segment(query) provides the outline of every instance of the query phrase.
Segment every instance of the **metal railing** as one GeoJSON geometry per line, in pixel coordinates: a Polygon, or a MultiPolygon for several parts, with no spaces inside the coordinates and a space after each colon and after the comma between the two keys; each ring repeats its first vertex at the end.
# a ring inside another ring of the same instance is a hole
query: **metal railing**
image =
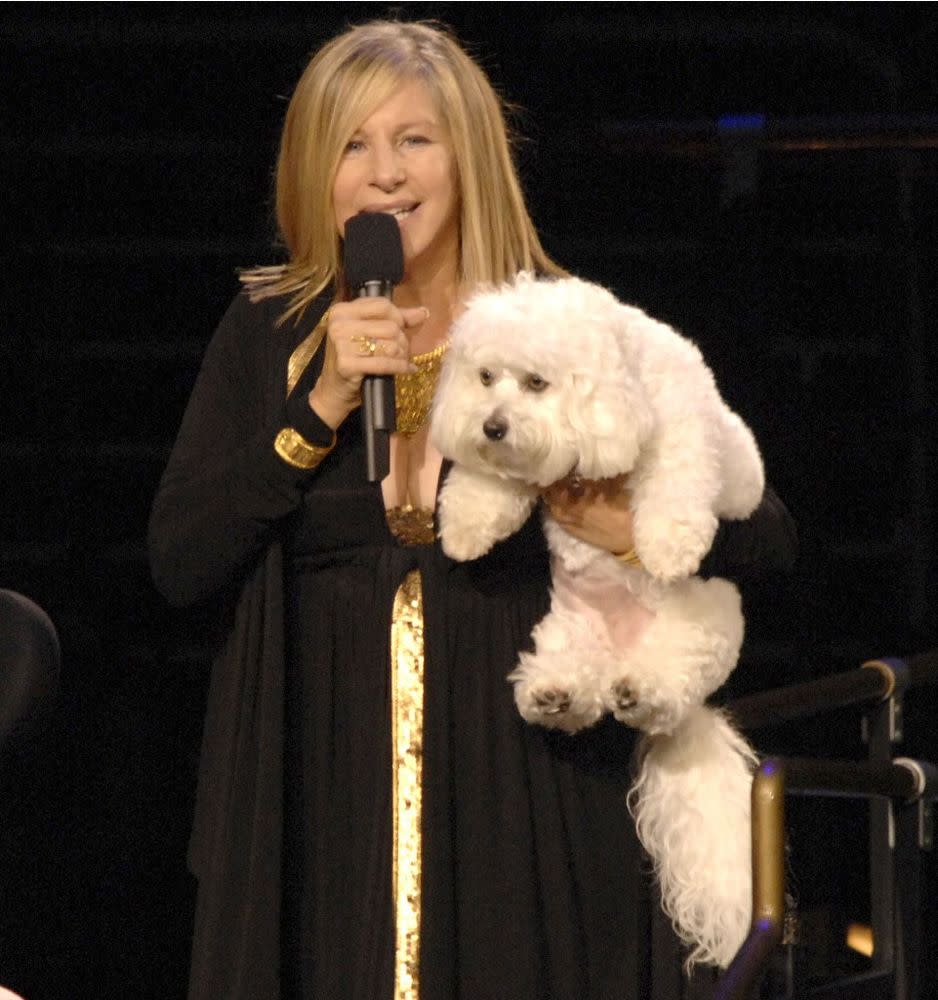
{"type": "Polygon", "coordinates": [[[938,682],[938,650],[908,658],[873,660],[854,670],[812,681],[742,698],[726,706],[743,729],[753,729],[816,716],[848,706],[869,705],[866,731],[870,760],[854,761],[772,757],[765,760],[754,777],[752,793],[753,883],[752,925],[747,939],[716,985],[714,1000],[742,1000],[751,996],[783,934],[785,919],[785,799],[787,794],[834,795],[871,800],[870,844],[871,916],[875,951],[869,980],[890,981],[895,1000],[916,1000],[919,996],[919,953],[920,897],[917,863],[895,864],[894,849],[917,853],[931,845],[931,807],[938,794],[938,770],[930,762],[892,757],[892,747],[901,737],[901,699],[910,688],[938,682]]]}

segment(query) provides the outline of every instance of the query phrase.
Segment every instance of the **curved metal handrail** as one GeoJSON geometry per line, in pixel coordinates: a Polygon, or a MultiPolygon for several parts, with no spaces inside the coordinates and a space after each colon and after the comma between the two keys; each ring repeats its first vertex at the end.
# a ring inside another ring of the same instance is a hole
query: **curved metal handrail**
{"type": "Polygon", "coordinates": [[[938,649],[905,658],[881,658],[868,661],[858,668],[809,681],[735,699],[724,706],[744,730],[767,727],[789,721],[808,718],[840,708],[878,702],[922,685],[938,683],[938,649]]]}
{"type": "Polygon", "coordinates": [[[785,915],[784,891],[785,869],[785,797],[788,792],[807,792],[863,798],[883,796],[909,803],[938,797],[938,770],[927,762],[898,759],[888,763],[772,757],[763,762],[754,776],[752,794],[753,892],[752,921],[750,931],[738,953],[717,983],[713,994],[714,1000],[743,1000],[761,975],[772,952],[782,939],[785,915]]]}

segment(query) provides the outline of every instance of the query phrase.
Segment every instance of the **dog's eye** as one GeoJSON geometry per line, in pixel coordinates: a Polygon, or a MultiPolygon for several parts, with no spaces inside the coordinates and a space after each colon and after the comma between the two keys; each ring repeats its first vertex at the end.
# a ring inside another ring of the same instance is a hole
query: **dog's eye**
{"type": "Polygon", "coordinates": [[[484,368],[480,370],[479,375],[481,383],[485,386],[491,385],[494,380],[493,373],[489,370],[484,368]]]}
{"type": "Polygon", "coordinates": [[[525,388],[533,392],[538,393],[543,392],[549,386],[549,382],[541,376],[535,373],[531,373],[525,380],[525,388]]]}

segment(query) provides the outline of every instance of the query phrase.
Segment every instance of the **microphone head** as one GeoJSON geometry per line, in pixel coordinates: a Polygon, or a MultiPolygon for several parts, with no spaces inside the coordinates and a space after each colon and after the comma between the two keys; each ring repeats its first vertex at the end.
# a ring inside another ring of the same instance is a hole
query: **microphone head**
{"type": "Polygon", "coordinates": [[[343,264],[347,285],[354,290],[371,281],[381,281],[397,284],[402,280],[404,267],[403,250],[398,222],[392,215],[385,213],[360,213],[346,222],[343,255],[343,264]]]}

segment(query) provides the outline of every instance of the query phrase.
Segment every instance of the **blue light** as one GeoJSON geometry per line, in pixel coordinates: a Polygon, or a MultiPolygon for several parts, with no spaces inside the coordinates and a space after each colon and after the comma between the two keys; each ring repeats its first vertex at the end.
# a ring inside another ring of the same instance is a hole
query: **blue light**
{"type": "Polygon", "coordinates": [[[718,132],[758,132],[764,130],[767,120],[767,115],[763,113],[726,114],[718,118],[716,123],[718,132]]]}

